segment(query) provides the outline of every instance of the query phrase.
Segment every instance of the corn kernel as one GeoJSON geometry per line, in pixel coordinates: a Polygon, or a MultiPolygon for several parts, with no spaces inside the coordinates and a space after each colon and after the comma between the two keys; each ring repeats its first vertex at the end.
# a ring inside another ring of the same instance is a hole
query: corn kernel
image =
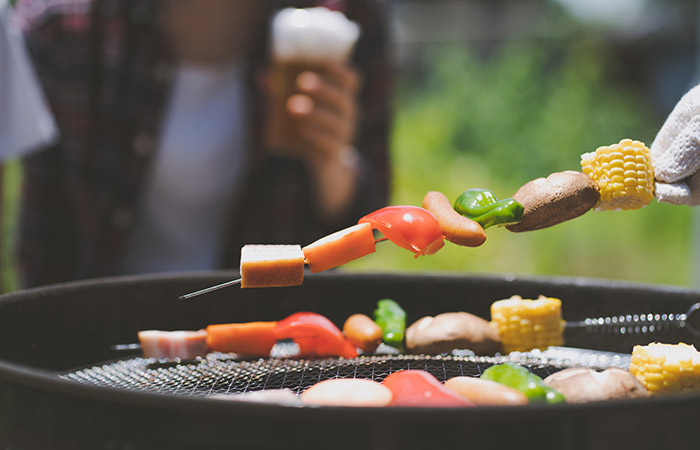
{"type": "Polygon", "coordinates": [[[594,208],[598,210],[637,209],[643,207],[650,203],[654,196],[654,173],[649,149],[642,142],[629,139],[623,139],[617,144],[600,147],[594,152],[586,153],[581,156],[582,172],[592,178],[598,186],[600,191],[600,199],[594,208]]]}
{"type": "Polygon", "coordinates": [[[644,346],[634,346],[629,371],[644,384],[651,395],[668,393],[700,390],[700,353],[693,346],[682,343],[676,345],[655,343],[644,346]]]}
{"type": "Polygon", "coordinates": [[[520,351],[529,351],[533,349],[545,349],[550,346],[563,345],[563,331],[565,323],[561,317],[561,303],[559,299],[541,296],[536,300],[528,300],[516,295],[510,298],[494,302],[491,307],[492,324],[496,326],[505,352],[520,351]]]}

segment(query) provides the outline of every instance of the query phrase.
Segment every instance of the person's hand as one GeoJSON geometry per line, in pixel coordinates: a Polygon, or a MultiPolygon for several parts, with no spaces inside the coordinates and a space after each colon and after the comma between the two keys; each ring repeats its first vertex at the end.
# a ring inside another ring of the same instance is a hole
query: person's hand
{"type": "Polygon", "coordinates": [[[309,162],[337,157],[345,148],[351,146],[356,131],[358,110],[357,99],[360,78],[357,72],[349,66],[330,62],[323,70],[316,71],[308,70],[300,72],[293,81],[294,87],[285,86],[284,74],[271,73],[267,81],[268,105],[267,143],[272,150],[300,158],[309,162]],[[275,80],[280,75],[282,80],[275,80]]]}
{"type": "Polygon", "coordinates": [[[651,147],[652,162],[656,179],[655,188],[655,194],[658,201],[675,204],[700,205],[700,148],[700,86],[697,86],[682,97],[669,116],[654,140],[651,147]]]}

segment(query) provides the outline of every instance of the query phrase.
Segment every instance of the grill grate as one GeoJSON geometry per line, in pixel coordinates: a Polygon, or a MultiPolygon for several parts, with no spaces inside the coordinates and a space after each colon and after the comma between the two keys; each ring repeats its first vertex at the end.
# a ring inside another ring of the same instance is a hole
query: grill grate
{"type": "Polygon", "coordinates": [[[564,368],[584,365],[598,369],[614,366],[623,367],[629,363],[625,356],[600,352],[555,348],[543,352],[515,353],[507,356],[483,357],[468,355],[435,356],[417,355],[367,356],[349,360],[334,358],[316,360],[262,359],[251,361],[241,361],[232,354],[212,353],[197,361],[169,362],[140,358],[125,359],[59,374],[59,378],[80,383],[152,392],[166,395],[205,396],[287,388],[298,394],[319,381],[334,378],[364,378],[381,382],[388,374],[405,369],[419,369],[428,371],[442,381],[457,376],[467,376],[478,377],[484,370],[492,365],[507,362],[514,362],[522,365],[543,378],[564,368]]]}

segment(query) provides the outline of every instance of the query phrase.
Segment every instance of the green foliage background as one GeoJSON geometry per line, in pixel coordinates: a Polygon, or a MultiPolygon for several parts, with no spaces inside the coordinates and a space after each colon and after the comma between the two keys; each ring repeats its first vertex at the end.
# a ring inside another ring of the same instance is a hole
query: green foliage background
{"type": "MultiPolygon", "coordinates": [[[[503,46],[485,61],[464,45],[444,46],[426,59],[427,70],[421,77],[401,80],[396,96],[396,117],[392,144],[394,171],[392,204],[420,205],[427,190],[440,190],[453,200],[467,188],[487,187],[501,198],[509,197],[528,180],[565,170],[580,170],[580,155],[628,137],[650,144],[663,119],[653,114],[642,93],[615,82],[616,66],[603,41],[578,36],[564,42],[516,41],[503,46]]],[[[376,253],[346,266],[348,270],[421,271],[443,270],[462,273],[502,272],[521,274],[583,276],[680,285],[692,285],[691,236],[694,216],[691,208],[654,203],[637,211],[590,212],[581,217],[549,229],[516,234],[501,228],[489,228],[485,245],[474,249],[447,244],[436,255],[414,259],[409,252],[389,244],[379,244],[376,253]]]]}
{"type": "Polygon", "coordinates": [[[15,239],[17,230],[18,208],[18,198],[22,175],[21,170],[20,162],[16,160],[12,160],[3,165],[0,165],[0,202],[0,293],[13,291],[17,289],[18,284],[12,250],[15,239]]]}

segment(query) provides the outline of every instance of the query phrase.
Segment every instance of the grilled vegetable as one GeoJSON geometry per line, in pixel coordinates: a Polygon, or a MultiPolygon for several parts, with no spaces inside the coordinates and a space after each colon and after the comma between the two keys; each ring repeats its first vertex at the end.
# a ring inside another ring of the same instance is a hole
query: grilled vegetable
{"type": "Polygon", "coordinates": [[[447,240],[456,244],[464,246],[475,247],[480,246],[486,239],[486,235],[480,224],[456,212],[445,195],[439,192],[433,191],[429,191],[423,199],[423,207],[435,215],[447,240]]]}
{"type": "Polygon", "coordinates": [[[306,246],[302,249],[306,263],[307,263],[311,272],[315,273],[330,269],[375,252],[375,243],[371,225],[366,223],[353,226],[329,235],[306,246]]]}
{"type": "Polygon", "coordinates": [[[469,349],[480,355],[492,355],[500,350],[501,346],[497,331],[485,320],[477,316],[464,312],[453,312],[436,315],[435,317],[427,316],[420,319],[406,329],[406,346],[408,351],[412,353],[420,353],[433,354],[449,352],[455,349],[469,349]]]}
{"type": "Polygon", "coordinates": [[[353,314],[345,322],[343,328],[343,332],[349,341],[361,349],[366,353],[373,353],[382,341],[383,335],[382,328],[370,318],[363,314],[353,314]]]}
{"type": "Polygon", "coordinates": [[[455,201],[454,208],[460,214],[477,222],[485,229],[494,225],[507,225],[519,222],[522,216],[524,209],[522,205],[516,200],[511,198],[499,200],[492,191],[485,189],[470,189],[463,192],[455,201]]]}
{"type": "Polygon", "coordinates": [[[241,278],[241,288],[272,287],[293,286],[302,284],[304,271],[304,255],[299,245],[244,245],[241,250],[240,270],[241,278]]]}
{"type": "Polygon", "coordinates": [[[401,370],[403,371],[395,372],[385,378],[382,384],[391,390],[393,397],[391,404],[393,406],[434,407],[460,407],[473,406],[473,404],[458,394],[443,386],[437,378],[428,372],[420,370],[401,370]]]}
{"type": "Polygon", "coordinates": [[[205,330],[191,331],[171,331],[149,330],[138,331],[138,336],[144,358],[172,359],[176,358],[187,359],[191,359],[205,356],[207,352],[207,334],[205,330]]]}
{"type": "Polygon", "coordinates": [[[549,227],[577,217],[590,210],[596,203],[600,197],[597,186],[590,177],[580,172],[570,171],[552,173],[546,178],[538,178],[523,185],[512,197],[523,205],[524,211],[519,223],[506,226],[508,230],[515,232],[531,231],[549,227]]]}
{"type": "Polygon", "coordinates": [[[342,332],[328,319],[322,315],[310,312],[298,312],[278,322],[273,332],[276,340],[292,339],[298,345],[300,350],[298,357],[303,358],[338,356],[353,358],[357,356],[357,352],[355,346],[343,336],[342,332]]]}
{"type": "Polygon", "coordinates": [[[630,372],[617,368],[612,368],[599,372],[589,368],[578,367],[566,369],[551,375],[544,379],[544,383],[557,390],[563,395],[568,403],[580,403],[618,399],[647,397],[648,393],[644,386],[630,372]]]}
{"type": "Polygon", "coordinates": [[[496,301],[491,306],[491,313],[492,321],[496,326],[505,352],[520,351],[529,351],[533,349],[545,349],[550,346],[563,345],[563,332],[565,323],[561,317],[561,303],[559,299],[541,296],[536,300],[523,299],[517,294],[508,299],[496,301]]]}
{"type": "Polygon", "coordinates": [[[476,405],[493,405],[514,406],[527,404],[529,402],[527,396],[521,392],[517,390],[494,381],[484,379],[465,376],[458,376],[447,380],[444,384],[445,387],[457,393],[476,405]]]}
{"type": "Polygon", "coordinates": [[[390,405],[393,397],[392,391],[387,387],[377,382],[366,379],[328,379],[315,384],[310,387],[301,394],[301,398],[304,403],[317,405],[332,406],[367,407],[381,407],[390,405]]]}
{"type": "Polygon", "coordinates": [[[494,381],[517,390],[525,394],[528,399],[531,403],[543,402],[548,403],[560,403],[565,402],[564,396],[553,388],[546,385],[540,377],[528,371],[526,368],[511,364],[501,364],[490,367],[483,372],[480,378],[487,380],[494,381]]]}
{"type": "Polygon", "coordinates": [[[249,322],[245,323],[215,324],[207,326],[207,345],[210,351],[229,352],[247,356],[268,356],[276,341],[274,332],[277,322],[249,322]]]}
{"type": "Polygon", "coordinates": [[[384,299],[377,302],[377,307],[374,312],[374,321],[381,327],[383,334],[383,342],[388,345],[403,351],[404,345],[404,338],[406,326],[406,313],[394,300],[388,299],[384,299]]]}
{"type": "Polygon", "coordinates": [[[654,172],[649,149],[642,142],[625,139],[616,144],[600,147],[596,151],[581,155],[581,161],[582,171],[596,182],[600,192],[600,198],[595,206],[596,210],[624,210],[637,209],[648,205],[654,197],[654,172]]]}
{"type": "Polygon", "coordinates": [[[646,346],[634,346],[630,366],[630,372],[644,385],[651,395],[688,391],[700,390],[700,354],[694,346],[681,343],[676,345],[657,343],[652,343],[646,346]]]}
{"type": "Polygon", "coordinates": [[[439,223],[433,214],[426,209],[414,206],[388,206],[367,215],[360,219],[358,223],[369,223],[373,228],[377,229],[387,238],[397,245],[414,253],[416,258],[422,255],[432,255],[444,246],[444,237],[439,223]]]}

